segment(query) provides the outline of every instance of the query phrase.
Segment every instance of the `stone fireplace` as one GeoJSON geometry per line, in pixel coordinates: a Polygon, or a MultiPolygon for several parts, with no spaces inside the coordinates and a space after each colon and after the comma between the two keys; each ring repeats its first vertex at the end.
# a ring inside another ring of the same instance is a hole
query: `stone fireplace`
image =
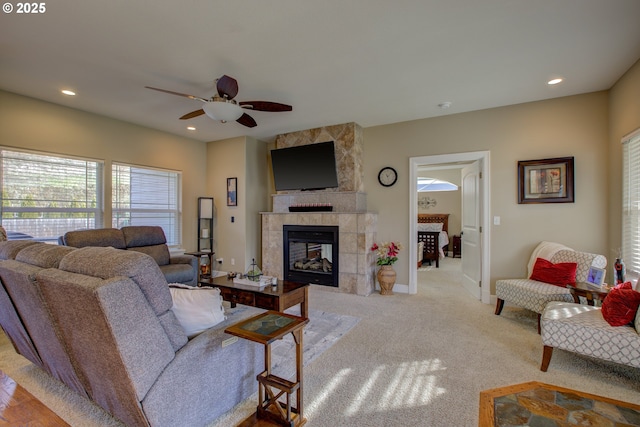
{"type": "Polygon", "coordinates": [[[324,289],[367,296],[375,290],[375,255],[369,250],[376,238],[377,224],[377,214],[366,210],[366,195],[364,191],[362,163],[363,147],[363,135],[361,127],[354,123],[343,124],[280,135],[276,138],[276,148],[282,148],[328,141],[334,141],[339,188],[313,191],[291,191],[279,192],[273,196],[273,211],[261,213],[262,219],[262,269],[264,274],[285,279],[285,264],[290,262],[285,256],[284,226],[336,227],[338,231],[337,275],[337,285],[328,286],[324,289]],[[332,211],[324,212],[290,212],[289,208],[295,205],[332,205],[332,211]]]}

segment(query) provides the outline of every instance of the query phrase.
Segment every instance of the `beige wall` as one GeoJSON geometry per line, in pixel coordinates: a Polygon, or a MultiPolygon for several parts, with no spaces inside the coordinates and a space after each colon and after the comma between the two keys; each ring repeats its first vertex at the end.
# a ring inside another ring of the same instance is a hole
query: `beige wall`
{"type": "MultiPolygon", "coordinates": [[[[491,227],[491,283],[500,278],[521,277],[526,273],[526,264],[533,247],[542,240],[556,241],[581,250],[606,254],[608,246],[606,221],[608,214],[607,182],[608,134],[608,92],[598,92],[587,94],[460,114],[375,127],[365,128],[365,189],[370,210],[378,212],[378,240],[399,240],[407,245],[409,238],[409,161],[411,157],[489,150],[491,154],[491,215],[500,215],[502,225],[491,227]],[[575,156],[575,203],[561,204],[517,205],[517,161],[565,156],[575,156]],[[377,181],[378,170],[388,165],[398,169],[399,181],[391,188],[381,187],[377,181]]],[[[409,256],[404,252],[397,263],[398,283],[408,283],[409,256]]]]}
{"type": "Polygon", "coordinates": [[[609,207],[608,228],[611,240],[609,246],[607,255],[609,259],[615,258],[617,251],[621,246],[622,195],[620,190],[622,186],[622,150],[621,141],[622,137],[640,128],[640,60],[615,84],[610,92],[609,101],[610,105],[609,118],[610,123],[609,132],[609,157],[608,161],[609,171],[608,193],[610,197],[608,207],[609,207]]]}
{"type": "Polygon", "coordinates": [[[105,161],[105,227],[111,227],[111,209],[109,201],[111,197],[111,165],[113,161],[145,166],[182,171],[182,191],[183,195],[182,218],[183,247],[187,250],[197,250],[197,197],[205,195],[206,145],[200,142],[101,116],[6,92],[0,91],[0,145],[32,150],[90,158],[105,161]]]}
{"type": "Polygon", "coordinates": [[[268,211],[269,197],[268,183],[264,178],[267,174],[267,144],[248,137],[241,137],[207,143],[207,191],[214,199],[214,248],[217,258],[223,258],[223,263],[215,265],[218,270],[245,272],[253,258],[261,266],[261,220],[259,212],[268,211]],[[227,206],[226,200],[227,178],[238,177],[237,206],[227,206]]]}

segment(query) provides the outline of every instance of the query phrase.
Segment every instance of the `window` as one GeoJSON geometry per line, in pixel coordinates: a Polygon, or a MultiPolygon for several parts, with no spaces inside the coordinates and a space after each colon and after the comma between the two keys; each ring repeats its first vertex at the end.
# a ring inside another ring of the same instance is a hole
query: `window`
{"type": "Polygon", "coordinates": [[[113,163],[112,168],[112,227],[117,228],[129,225],[156,225],[162,227],[166,236],[168,246],[181,246],[181,174],[177,172],[113,163]]]}
{"type": "Polygon", "coordinates": [[[640,128],[631,134],[623,138],[623,185],[622,256],[628,273],[636,277],[640,274],[640,128]]]}
{"type": "Polygon", "coordinates": [[[451,191],[458,191],[458,186],[450,182],[433,178],[425,177],[418,177],[417,184],[417,192],[428,192],[451,191]]]}
{"type": "Polygon", "coordinates": [[[1,222],[7,232],[9,239],[23,238],[57,242],[58,237],[69,231],[77,229],[102,227],[103,221],[102,191],[103,164],[98,161],[66,157],[0,148],[0,181],[2,189],[1,222]]]}

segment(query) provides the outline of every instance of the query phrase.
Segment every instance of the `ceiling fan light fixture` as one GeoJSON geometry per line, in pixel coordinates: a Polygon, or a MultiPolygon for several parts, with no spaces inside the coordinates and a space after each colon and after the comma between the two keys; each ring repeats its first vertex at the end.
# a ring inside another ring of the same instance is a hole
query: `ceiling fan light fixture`
{"type": "Polygon", "coordinates": [[[231,121],[235,121],[240,118],[243,114],[242,108],[233,102],[221,100],[223,101],[209,101],[203,104],[202,108],[207,116],[215,120],[219,120],[224,122],[231,121]]]}

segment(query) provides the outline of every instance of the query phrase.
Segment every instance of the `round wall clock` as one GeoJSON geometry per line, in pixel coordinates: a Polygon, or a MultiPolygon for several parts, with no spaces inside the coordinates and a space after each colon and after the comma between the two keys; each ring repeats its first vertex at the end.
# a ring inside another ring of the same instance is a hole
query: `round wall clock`
{"type": "Polygon", "coordinates": [[[384,167],[379,171],[378,178],[379,182],[382,186],[389,187],[395,184],[397,180],[397,173],[395,169],[391,167],[384,167]]]}

